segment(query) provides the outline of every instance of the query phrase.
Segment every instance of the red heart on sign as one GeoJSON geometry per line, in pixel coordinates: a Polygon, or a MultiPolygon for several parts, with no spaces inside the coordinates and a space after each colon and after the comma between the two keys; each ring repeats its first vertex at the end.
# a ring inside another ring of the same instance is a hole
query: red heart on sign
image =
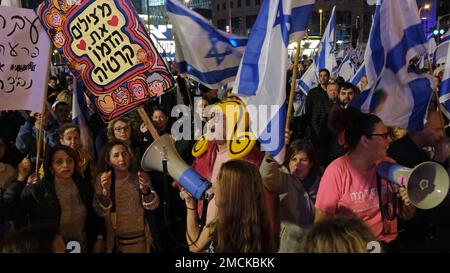
{"type": "Polygon", "coordinates": [[[109,25],[113,26],[117,26],[118,25],[118,21],[119,21],[117,16],[115,14],[111,19],[107,21],[109,25]]]}
{"type": "Polygon", "coordinates": [[[76,46],[77,48],[81,50],[85,50],[86,48],[86,42],[83,40],[81,40],[76,46]]]}

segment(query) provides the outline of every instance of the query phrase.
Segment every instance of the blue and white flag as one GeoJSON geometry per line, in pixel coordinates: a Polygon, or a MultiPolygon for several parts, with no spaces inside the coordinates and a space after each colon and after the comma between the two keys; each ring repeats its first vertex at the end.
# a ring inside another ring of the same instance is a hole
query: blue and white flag
{"type": "Polygon", "coordinates": [[[445,34],[443,39],[437,47],[436,47],[433,58],[433,63],[434,65],[446,63],[447,52],[449,47],[450,41],[450,28],[449,31],[445,34]]]}
{"type": "Polygon", "coordinates": [[[351,104],[359,108],[364,112],[369,112],[378,115],[387,126],[407,128],[411,130],[421,130],[424,124],[424,120],[435,84],[433,77],[413,71],[409,66],[410,59],[426,53],[426,40],[415,0],[379,0],[365,55],[365,67],[370,89],[363,91],[351,104]]]}
{"type": "Polygon", "coordinates": [[[322,40],[319,45],[319,49],[318,53],[315,58],[315,62],[318,70],[325,68],[332,74],[337,71],[337,64],[336,60],[334,46],[335,48],[335,16],[336,18],[335,9],[334,5],[331,15],[330,19],[326,28],[323,34],[322,40]]]}
{"type": "Polygon", "coordinates": [[[448,46],[446,47],[448,48],[447,53],[445,67],[440,89],[440,96],[439,100],[441,104],[442,108],[441,106],[442,111],[446,116],[446,117],[450,119],[450,47],[448,46]]]}
{"type": "Polygon", "coordinates": [[[211,88],[219,88],[219,86],[234,80],[237,73],[244,49],[247,43],[247,39],[233,35],[217,29],[213,25],[200,15],[191,10],[176,0],[167,0],[166,3],[167,14],[173,26],[176,49],[176,60],[178,64],[180,73],[185,73],[194,80],[198,81],[211,88]]]}
{"type": "Polygon", "coordinates": [[[365,64],[363,63],[359,68],[352,78],[348,81],[354,85],[359,87],[360,89],[360,83],[363,76],[366,76],[365,64]]]}
{"type": "MultiPolygon", "coordinates": [[[[432,38],[428,39],[427,46],[427,53],[423,55],[420,59],[419,68],[422,69],[426,66],[424,65],[428,65],[428,61],[430,63],[430,65],[434,58],[434,55],[437,45],[435,40],[433,36],[432,38]]],[[[427,68],[429,67],[425,67],[427,68]]]]}
{"type": "Polygon", "coordinates": [[[262,149],[269,152],[279,164],[283,164],[285,152],[284,134],[286,119],[286,77],[289,66],[288,53],[287,49],[289,42],[300,41],[306,32],[310,16],[315,0],[264,0],[255,23],[250,34],[248,45],[242,60],[233,90],[244,101],[250,114],[250,123],[251,129],[261,144],[262,149]]]}
{"type": "Polygon", "coordinates": [[[90,152],[91,158],[94,158],[94,146],[93,135],[87,123],[89,112],[87,105],[85,94],[82,90],[83,88],[83,84],[77,84],[78,81],[74,80],[73,83],[72,109],[72,123],[78,125],[80,132],[80,140],[83,148],[90,152]]]}
{"type": "Polygon", "coordinates": [[[352,62],[351,53],[350,53],[346,55],[346,56],[342,61],[342,62],[337,71],[339,77],[340,75],[346,81],[348,81],[354,76],[355,72],[355,64],[352,62]]]}
{"type": "Polygon", "coordinates": [[[315,63],[313,62],[308,68],[299,80],[297,80],[297,85],[300,90],[306,95],[307,95],[308,91],[313,88],[317,86],[318,86],[319,82],[317,73],[317,69],[315,63]]]}

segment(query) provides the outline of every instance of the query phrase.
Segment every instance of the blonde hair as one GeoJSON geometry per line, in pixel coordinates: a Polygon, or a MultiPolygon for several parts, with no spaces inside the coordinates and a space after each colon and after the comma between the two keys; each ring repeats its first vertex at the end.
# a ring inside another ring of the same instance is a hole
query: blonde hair
{"type": "Polygon", "coordinates": [[[120,121],[127,124],[131,133],[131,140],[133,137],[133,133],[131,120],[129,118],[125,117],[121,117],[117,118],[108,123],[107,131],[107,135],[108,141],[112,141],[115,140],[114,129],[114,125],[119,121],[120,121]]]}
{"type": "Polygon", "coordinates": [[[367,244],[371,241],[375,241],[375,237],[366,225],[358,218],[346,216],[341,216],[343,217],[330,218],[320,221],[314,225],[306,232],[301,240],[300,249],[300,253],[367,253],[367,244]]]}

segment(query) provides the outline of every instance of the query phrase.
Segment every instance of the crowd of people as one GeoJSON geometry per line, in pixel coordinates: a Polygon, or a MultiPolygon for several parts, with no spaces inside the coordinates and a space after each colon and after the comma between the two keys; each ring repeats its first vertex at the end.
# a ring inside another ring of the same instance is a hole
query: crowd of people
{"type": "MultiPolygon", "coordinates": [[[[142,170],[140,164],[144,152],[154,139],[136,113],[132,112],[105,124],[91,106],[88,121],[94,143],[93,147],[83,147],[80,128],[71,122],[73,78],[65,74],[49,78],[46,113],[32,113],[24,111],[0,111],[0,252],[68,252],[68,242],[77,242],[79,251],[86,253],[164,252],[169,253],[201,252],[265,253],[282,252],[368,252],[368,244],[377,240],[385,252],[435,252],[450,251],[450,204],[447,198],[434,210],[421,210],[413,206],[404,187],[397,187],[377,175],[377,165],[383,161],[396,162],[410,168],[432,159],[448,169],[450,155],[445,127],[448,122],[440,113],[430,107],[423,131],[408,132],[399,128],[389,128],[376,115],[362,113],[348,104],[368,82],[365,78],[358,87],[339,78],[333,79],[327,69],[319,71],[319,85],[307,93],[304,115],[291,121],[293,130],[284,133],[287,151],[284,164],[280,165],[257,144],[241,159],[233,159],[227,152],[227,139],[209,137],[207,148],[195,158],[191,152],[196,139],[176,139],[175,146],[182,159],[213,185],[214,197],[206,203],[193,197],[166,173],[142,170]],[[39,127],[44,128],[42,149],[37,147],[39,127]]],[[[183,104],[192,107],[192,124],[195,116],[211,131],[218,131],[219,123],[208,109],[208,105],[219,105],[224,102],[240,100],[234,94],[211,89],[177,76],[177,88],[144,105],[159,135],[170,134],[174,118],[170,114],[175,106],[183,104]],[[193,89],[198,89],[201,95],[195,99],[193,89]]],[[[299,66],[300,75],[305,72],[311,60],[304,60],[299,66]]],[[[202,133],[192,129],[192,137],[202,133]]],[[[171,71],[177,75],[174,63],[171,71]]]]}

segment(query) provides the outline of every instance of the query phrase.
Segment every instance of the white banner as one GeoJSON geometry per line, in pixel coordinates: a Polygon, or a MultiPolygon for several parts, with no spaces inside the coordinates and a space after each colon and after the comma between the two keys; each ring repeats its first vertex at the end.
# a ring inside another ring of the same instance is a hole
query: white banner
{"type": "Polygon", "coordinates": [[[0,110],[30,110],[36,112],[43,112],[45,91],[46,90],[49,66],[50,53],[52,47],[49,39],[35,13],[32,9],[25,9],[1,6],[0,9],[0,110]]]}

